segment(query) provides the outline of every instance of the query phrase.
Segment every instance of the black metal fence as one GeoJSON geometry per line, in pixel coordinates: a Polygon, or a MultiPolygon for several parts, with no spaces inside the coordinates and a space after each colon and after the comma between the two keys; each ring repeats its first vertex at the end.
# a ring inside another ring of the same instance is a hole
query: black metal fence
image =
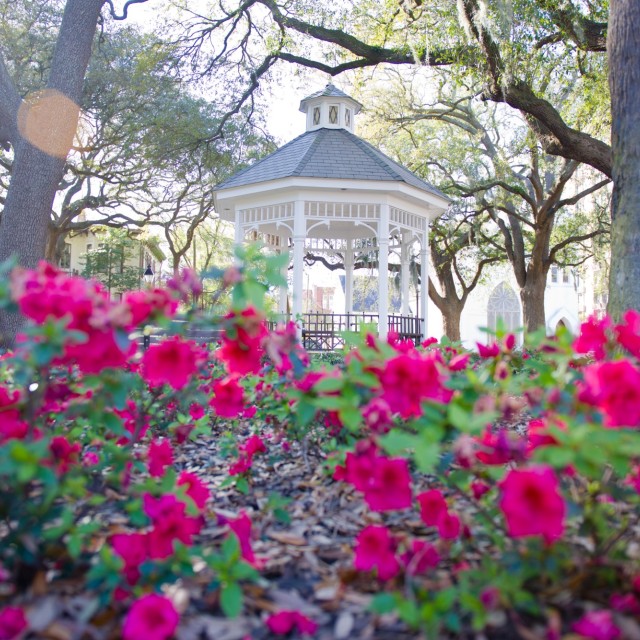
{"type": "MultiPolygon", "coordinates": [[[[327,313],[307,313],[302,315],[302,340],[304,348],[309,351],[335,351],[344,347],[345,342],[342,334],[347,331],[358,332],[364,325],[370,325],[373,332],[377,331],[379,314],[370,313],[335,314],[327,313]]],[[[403,340],[412,340],[415,344],[419,344],[422,338],[423,319],[412,316],[405,316],[392,314],[388,316],[388,330],[396,333],[403,340]]],[[[189,326],[183,331],[178,331],[181,335],[201,343],[214,343],[219,341],[221,337],[221,330],[193,326],[189,326]]],[[[165,330],[154,330],[150,334],[137,337],[144,350],[168,335],[165,330]]],[[[271,330],[278,323],[276,319],[269,323],[271,330]]],[[[287,319],[283,316],[280,321],[287,319]]]]}

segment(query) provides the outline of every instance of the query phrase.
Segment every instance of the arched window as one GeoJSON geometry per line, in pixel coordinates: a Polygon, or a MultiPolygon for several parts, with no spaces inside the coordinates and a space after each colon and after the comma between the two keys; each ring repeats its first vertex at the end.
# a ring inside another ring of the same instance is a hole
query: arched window
{"type": "Polygon", "coordinates": [[[488,314],[487,324],[488,328],[495,331],[497,327],[498,318],[502,318],[505,327],[507,331],[512,332],[521,326],[520,304],[517,296],[511,287],[506,282],[500,282],[490,295],[487,308],[488,314]]]}

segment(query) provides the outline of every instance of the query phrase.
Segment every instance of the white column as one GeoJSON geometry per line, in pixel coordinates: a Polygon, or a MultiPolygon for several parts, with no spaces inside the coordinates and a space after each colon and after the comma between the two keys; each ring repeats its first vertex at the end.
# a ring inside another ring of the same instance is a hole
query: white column
{"type": "Polygon", "coordinates": [[[408,232],[403,232],[401,238],[401,311],[402,315],[407,316],[409,315],[410,279],[410,242],[412,235],[408,232]]]}
{"type": "Polygon", "coordinates": [[[427,228],[424,232],[420,255],[421,265],[421,277],[420,316],[424,319],[423,330],[423,338],[425,339],[429,337],[428,328],[428,304],[429,258],[429,252],[428,247],[429,237],[428,225],[427,228]]]}
{"type": "Polygon", "coordinates": [[[242,245],[244,240],[244,231],[242,223],[242,215],[241,211],[236,209],[234,213],[235,213],[234,239],[234,247],[238,247],[242,245]]]}
{"type": "Polygon", "coordinates": [[[388,204],[381,204],[380,211],[380,219],[378,225],[378,235],[377,240],[379,249],[378,252],[378,311],[379,315],[378,328],[378,333],[381,338],[386,338],[388,331],[388,265],[389,243],[389,226],[390,208],[388,204]]]}
{"type": "Polygon", "coordinates": [[[345,276],[345,313],[349,314],[353,312],[353,282],[354,260],[353,241],[350,239],[347,240],[347,247],[344,258],[345,276]]]}
{"type": "MultiPolygon", "coordinates": [[[[304,214],[304,201],[300,200],[296,200],[294,206],[294,223],[293,246],[293,278],[292,313],[294,322],[302,313],[303,309],[303,284],[304,262],[304,248],[306,236],[306,224],[304,214]]],[[[300,337],[301,335],[301,327],[299,326],[298,331],[300,337]]]]}
{"type": "MultiPolygon", "coordinates": [[[[279,289],[279,293],[278,310],[279,314],[286,315],[287,311],[288,284],[284,284],[279,289]]],[[[282,275],[286,282],[288,282],[288,264],[285,264],[282,269],[282,275]]],[[[280,245],[281,247],[285,246],[286,238],[280,236],[280,245]]],[[[280,254],[289,254],[285,247],[284,249],[280,249],[280,254]]]]}

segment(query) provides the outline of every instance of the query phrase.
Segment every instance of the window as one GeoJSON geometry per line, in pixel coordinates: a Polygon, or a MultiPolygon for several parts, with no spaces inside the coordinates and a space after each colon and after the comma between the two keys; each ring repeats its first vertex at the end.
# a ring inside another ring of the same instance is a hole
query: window
{"type": "Polygon", "coordinates": [[[86,251],[87,253],[93,251],[93,245],[92,243],[88,243],[86,246],[86,251]]]}
{"type": "Polygon", "coordinates": [[[345,124],[347,127],[351,127],[351,113],[350,109],[345,109],[345,124]]]}
{"type": "Polygon", "coordinates": [[[569,273],[568,269],[563,269],[562,273],[563,275],[562,280],[564,284],[568,284],[569,282],[569,273]]]}
{"type": "Polygon", "coordinates": [[[313,124],[317,126],[320,122],[320,107],[315,107],[313,111],[313,124]]]}
{"type": "Polygon", "coordinates": [[[558,267],[554,265],[554,266],[551,267],[551,282],[553,283],[557,283],[558,281],[558,267]]]}
{"type": "Polygon", "coordinates": [[[329,120],[330,124],[337,124],[338,122],[338,106],[336,105],[331,105],[329,109],[329,120]]]}
{"type": "Polygon", "coordinates": [[[69,269],[71,265],[71,243],[64,243],[63,253],[62,254],[59,265],[63,269],[69,269]]]}
{"type": "MultiPolygon", "coordinates": [[[[520,313],[520,305],[517,296],[511,287],[505,282],[501,282],[493,291],[489,298],[487,309],[488,313],[487,324],[488,328],[495,331],[498,323],[498,319],[502,318],[505,329],[510,332],[514,332],[521,324],[520,313]]],[[[493,340],[490,336],[489,340],[493,340]]]]}

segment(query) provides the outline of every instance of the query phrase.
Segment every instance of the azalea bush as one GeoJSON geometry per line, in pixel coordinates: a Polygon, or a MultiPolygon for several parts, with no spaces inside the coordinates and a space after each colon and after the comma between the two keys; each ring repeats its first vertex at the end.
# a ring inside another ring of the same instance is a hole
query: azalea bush
{"type": "MultiPolygon", "coordinates": [[[[252,340],[264,346],[266,332],[262,307],[266,290],[265,275],[277,282],[281,259],[262,258],[257,252],[247,266],[220,272],[220,292],[230,289],[234,305],[222,319],[206,317],[195,308],[186,309],[187,320],[219,327],[222,342],[214,358],[209,350],[176,334],[140,353],[132,333],[154,323],[173,334],[186,323],[171,324],[180,305],[198,297],[200,280],[189,270],[169,282],[169,288],[127,293],[120,302],[111,301],[100,284],[61,272],[43,262],[36,271],[14,269],[2,304],[6,311],[18,311],[29,320],[13,351],[2,358],[0,378],[0,580],[17,600],[39,580],[63,579],[83,573],[88,586],[99,594],[102,605],[131,607],[123,628],[124,637],[171,637],[179,620],[172,602],[160,594],[162,588],[193,576],[196,558],[200,582],[204,579],[226,615],[237,615],[242,607],[241,582],[257,579],[256,560],[251,548],[251,522],[245,513],[235,518],[217,517],[211,506],[211,492],[204,479],[189,471],[176,472],[173,466],[175,449],[187,440],[210,430],[211,420],[249,415],[244,376],[254,370],[252,340]],[[225,530],[218,546],[203,548],[197,544],[199,531],[212,519],[225,530]],[[120,524],[114,528],[112,523],[115,513],[120,524]]],[[[28,626],[21,607],[9,606],[0,609],[0,637],[15,638],[28,626]]],[[[271,349],[281,365],[280,342],[271,349]]]]}
{"type": "MultiPolygon", "coordinates": [[[[218,487],[233,487],[252,500],[256,470],[294,456],[302,457],[310,475],[318,464],[342,503],[365,511],[342,579],[370,594],[372,613],[401,620],[407,627],[432,638],[476,632],[555,638],[571,632],[587,638],[611,639],[635,632],[640,609],[640,551],[638,546],[640,469],[640,314],[630,310],[618,326],[607,319],[589,319],[576,339],[565,332],[553,338],[526,335],[524,349],[516,348],[516,336],[500,331],[474,352],[432,338],[421,345],[365,334],[347,336],[348,348],[339,357],[311,360],[299,345],[294,324],[268,329],[265,300],[269,284],[281,285],[282,257],[266,257],[254,247],[240,255],[238,265],[206,275],[219,283],[213,302],[228,299],[231,307],[210,313],[192,306],[202,292],[199,276],[187,270],[165,288],[132,292],[113,302],[99,285],[42,264],[35,270],[15,269],[0,288],[0,303],[6,311],[18,311],[27,319],[14,350],[1,358],[0,373],[0,638],[18,638],[30,631],[28,595],[44,585],[79,580],[113,616],[123,638],[167,639],[178,633],[185,609],[172,594],[182,585],[197,585],[207,611],[233,617],[243,612],[245,590],[268,589],[269,560],[254,553],[254,525],[248,511],[220,512],[208,475],[177,465],[182,446],[216,432],[228,467],[218,487]],[[203,346],[180,335],[187,325],[218,329],[220,342],[203,346]],[[167,338],[143,350],[134,337],[154,326],[163,328],[167,338]]],[[[301,610],[275,607],[261,622],[259,635],[313,635],[320,625],[301,610]]],[[[279,522],[290,523],[287,497],[272,493],[265,505],[279,522]]]]}
{"type": "Polygon", "coordinates": [[[373,608],[380,613],[395,611],[411,626],[432,636],[509,623],[516,633],[536,619],[546,628],[547,637],[557,637],[567,625],[589,638],[615,638],[622,633],[615,620],[640,615],[640,569],[637,543],[640,482],[640,313],[628,311],[622,323],[614,326],[608,318],[588,320],[575,341],[567,331],[551,340],[542,335],[528,336],[525,350],[515,350],[516,336],[502,332],[488,345],[478,345],[478,355],[430,339],[420,348],[392,337],[384,342],[370,335],[356,343],[343,369],[312,373],[313,383],[294,391],[298,421],[310,424],[327,411],[341,427],[342,444],[333,458],[333,478],[352,487],[370,508],[372,524],[365,526],[355,541],[354,568],[378,579],[373,608]],[[385,524],[390,513],[414,510],[424,525],[424,535],[416,538],[385,524]],[[566,621],[557,613],[575,598],[587,599],[592,605],[578,620],[566,621]]]}

